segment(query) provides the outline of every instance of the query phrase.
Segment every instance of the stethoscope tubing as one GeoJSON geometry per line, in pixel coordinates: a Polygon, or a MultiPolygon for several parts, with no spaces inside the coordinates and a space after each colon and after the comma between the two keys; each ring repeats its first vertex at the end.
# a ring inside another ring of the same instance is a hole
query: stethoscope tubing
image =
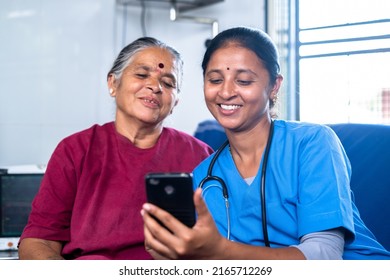
{"type": "MultiPolygon", "coordinates": [[[[270,244],[268,234],[267,222],[266,205],[265,190],[266,174],[268,163],[268,159],[272,142],[274,129],[274,120],[271,120],[270,129],[265,150],[261,174],[260,187],[260,197],[262,213],[262,229],[264,237],[265,246],[270,247],[270,244]]],[[[228,199],[229,195],[227,186],[222,178],[211,174],[214,166],[222,151],[229,145],[229,141],[227,139],[218,149],[212,159],[208,168],[207,174],[200,182],[198,187],[203,189],[204,184],[209,181],[215,181],[219,182],[222,188],[223,198],[224,196],[227,218],[227,224],[228,228],[227,239],[230,239],[230,222],[229,203],[228,199]]]]}

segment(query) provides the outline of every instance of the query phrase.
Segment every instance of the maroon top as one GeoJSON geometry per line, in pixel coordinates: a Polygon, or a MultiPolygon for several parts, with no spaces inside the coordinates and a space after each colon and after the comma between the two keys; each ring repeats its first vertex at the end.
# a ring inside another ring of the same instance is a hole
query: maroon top
{"type": "Polygon", "coordinates": [[[154,147],[146,149],[141,149],[134,146],[128,139],[116,132],[115,126],[113,122],[101,126],[97,125],[68,137],[59,143],[50,160],[39,191],[33,202],[30,216],[20,240],[31,237],[64,242],[62,254],[66,259],[150,259],[151,257],[144,248],[143,222],[140,212],[142,205],[146,200],[144,181],[145,174],[149,172],[191,172],[205,158],[212,152],[210,147],[189,135],[171,128],[164,128],[158,141],[154,147]]]}

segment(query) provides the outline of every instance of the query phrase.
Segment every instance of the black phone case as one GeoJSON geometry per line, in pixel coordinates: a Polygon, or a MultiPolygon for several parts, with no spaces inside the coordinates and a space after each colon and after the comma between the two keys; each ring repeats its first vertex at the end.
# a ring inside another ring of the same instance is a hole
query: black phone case
{"type": "Polygon", "coordinates": [[[188,227],[192,227],[195,223],[196,219],[195,212],[195,208],[193,200],[193,188],[192,173],[148,173],[145,178],[147,201],[156,205],[170,213],[188,227]]]}

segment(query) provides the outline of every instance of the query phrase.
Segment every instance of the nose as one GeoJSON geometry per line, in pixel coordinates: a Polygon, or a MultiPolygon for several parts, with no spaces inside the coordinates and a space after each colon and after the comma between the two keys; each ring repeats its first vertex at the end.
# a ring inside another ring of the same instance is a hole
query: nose
{"type": "Polygon", "coordinates": [[[223,84],[222,85],[220,92],[220,96],[226,99],[228,99],[233,96],[235,95],[235,90],[234,83],[225,80],[223,84]]]}
{"type": "Polygon", "coordinates": [[[160,80],[154,79],[150,79],[146,87],[151,90],[154,94],[157,94],[162,92],[162,87],[160,82],[158,81],[160,80]]]}

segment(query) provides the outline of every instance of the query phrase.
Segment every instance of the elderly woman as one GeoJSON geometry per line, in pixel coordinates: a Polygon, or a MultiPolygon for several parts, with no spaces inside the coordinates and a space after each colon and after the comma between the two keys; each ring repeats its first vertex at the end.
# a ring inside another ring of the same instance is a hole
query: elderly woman
{"type": "Polygon", "coordinates": [[[139,212],[146,199],[144,184],[144,176],[150,172],[189,172],[213,151],[210,147],[191,136],[171,128],[164,127],[163,122],[172,112],[178,102],[182,73],[182,59],[176,50],[153,38],[145,37],[137,40],[125,47],[119,54],[108,74],[107,80],[110,94],[116,101],[116,112],[115,121],[100,125],[96,125],[68,137],[59,143],[50,160],[39,192],[33,202],[31,214],[20,240],[19,251],[20,259],[148,259],[152,258],[144,249],[143,222],[139,212]]]}

